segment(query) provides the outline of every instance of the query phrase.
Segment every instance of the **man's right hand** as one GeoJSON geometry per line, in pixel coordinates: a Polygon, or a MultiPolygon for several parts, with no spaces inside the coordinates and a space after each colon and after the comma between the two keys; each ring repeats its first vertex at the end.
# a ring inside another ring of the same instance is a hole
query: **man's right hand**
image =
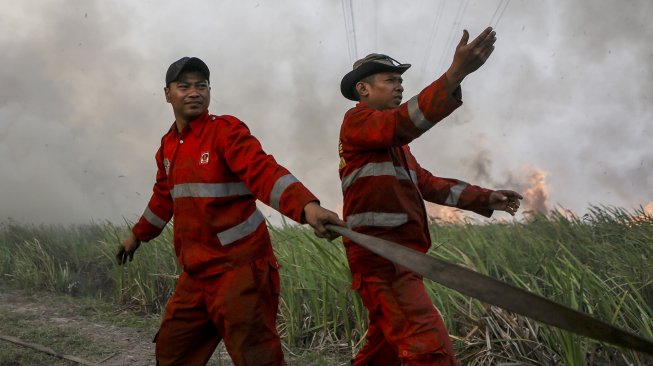
{"type": "Polygon", "coordinates": [[[127,238],[120,244],[116,253],[116,257],[119,265],[125,264],[129,258],[130,263],[133,259],[134,252],[137,250],[140,245],[141,241],[132,233],[129,234],[131,235],[127,238]]]}
{"type": "Polygon", "coordinates": [[[496,33],[489,26],[477,37],[472,42],[468,43],[469,38],[469,34],[467,30],[463,30],[463,35],[456,49],[452,63],[446,73],[448,81],[452,90],[458,87],[458,86],[466,76],[480,68],[486,61],[494,50],[494,44],[496,41],[496,33]]]}
{"type": "Polygon", "coordinates": [[[316,237],[325,238],[330,241],[341,235],[334,232],[327,230],[324,225],[329,224],[346,227],[346,223],[340,219],[336,213],[321,207],[315,200],[307,204],[304,208],[304,216],[306,221],[315,231],[316,237]]]}

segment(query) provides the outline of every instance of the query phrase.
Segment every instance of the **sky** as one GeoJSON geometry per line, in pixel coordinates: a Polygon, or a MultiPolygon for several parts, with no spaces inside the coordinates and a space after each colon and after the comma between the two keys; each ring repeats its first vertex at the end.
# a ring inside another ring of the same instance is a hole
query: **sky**
{"type": "MultiPolygon", "coordinates": [[[[559,206],[582,216],[592,205],[620,206],[629,210],[648,205],[653,213],[653,68],[653,3],[649,0],[618,1],[418,0],[401,2],[385,0],[223,1],[113,0],[0,0],[0,66],[0,222],[69,223],[136,221],[148,202],[155,176],[154,156],[161,138],[173,122],[172,111],[163,94],[165,72],[170,63],[184,56],[200,57],[210,66],[212,91],[210,113],[235,115],[247,124],[266,150],[310,188],[328,209],[341,210],[342,197],[338,175],[338,134],[344,112],[355,105],[341,96],[338,83],[356,59],[377,51],[414,66],[404,74],[405,101],[445,72],[464,28],[474,37],[491,24],[497,32],[496,49],[486,64],[462,82],[464,105],[410,145],[419,163],[435,175],[460,179],[489,188],[517,190],[528,195],[522,206],[527,210],[549,210],[559,206]]],[[[496,213],[495,219],[510,218],[506,213],[496,213]]]]}

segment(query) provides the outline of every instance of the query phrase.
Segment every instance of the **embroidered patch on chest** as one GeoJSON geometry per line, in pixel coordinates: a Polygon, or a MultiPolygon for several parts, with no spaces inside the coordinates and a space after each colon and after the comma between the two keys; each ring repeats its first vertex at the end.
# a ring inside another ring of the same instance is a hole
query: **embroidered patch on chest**
{"type": "Polygon", "coordinates": [[[201,165],[205,165],[209,163],[209,160],[210,156],[209,152],[202,152],[200,158],[199,164],[201,165]]]}

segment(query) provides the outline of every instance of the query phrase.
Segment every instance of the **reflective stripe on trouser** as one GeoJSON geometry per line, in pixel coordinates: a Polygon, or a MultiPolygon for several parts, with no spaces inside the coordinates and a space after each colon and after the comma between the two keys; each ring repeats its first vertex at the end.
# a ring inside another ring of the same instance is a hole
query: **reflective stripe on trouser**
{"type": "Polygon", "coordinates": [[[284,365],[282,349],[275,323],[278,304],[279,288],[279,275],[272,259],[263,258],[222,274],[203,279],[193,278],[184,272],[180,275],[174,294],[167,304],[164,318],[156,338],[156,357],[159,365],[206,365],[219,342],[223,339],[234,364],[240,366],[284,365]]]}
{"type": "Polygon", "coordinates": [[[354,366],[396,366],[400,364],[407,366],[438,365],[452,366],[457,364],[452,344],[442,319],[427,294],[420,276],[401,267],[390,264],[386,272],[391,272],[390,275],[380,276],[355,274],[353,287],[357,289],[368,311],[370,323],[366,337],[367,343],[354,359],[354,366]]]}

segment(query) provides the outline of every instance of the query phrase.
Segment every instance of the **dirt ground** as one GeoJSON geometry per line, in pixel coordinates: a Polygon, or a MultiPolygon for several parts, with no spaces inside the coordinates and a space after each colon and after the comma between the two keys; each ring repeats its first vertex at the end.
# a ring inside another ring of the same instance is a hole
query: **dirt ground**
{"type": "MultiPolygon", "coordinates": [[[[64,296],[40,293],[36,294],[10,289],[0,288],[0,334],[19,338],[23,341],[42,345],[62,354],[79,357],[87,361],[105,366],[114,365],[155,365],[153,337],[158,326],[158,318],[140,317],[120,309],[114,309],[106,304],[100,305],[96,303],[64,296]]],[[[0,365],[76,365],[77,363],[60,359],[42,352],[0,339],[0,365]]],[[[225,350],[222,346],[216,352],[209,365],[232,365],[225,350]]]]}

